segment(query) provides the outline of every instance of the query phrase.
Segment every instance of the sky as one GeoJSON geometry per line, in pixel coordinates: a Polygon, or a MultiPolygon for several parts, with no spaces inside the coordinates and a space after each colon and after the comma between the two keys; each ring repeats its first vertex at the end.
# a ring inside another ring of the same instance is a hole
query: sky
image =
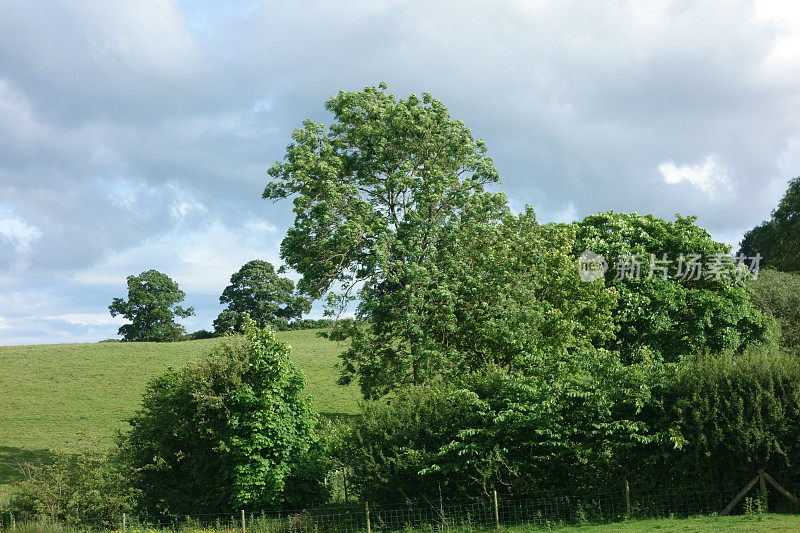
{"type": "Polygon", "coordinates": [[[0,345],[97,341],[114,337],[122,322],[106,310],[113,297],[126,297],[126,277],[153,268],[177,280],[197,316],[181,321],[189,331],[208,328],[221,309],[218,299],[234,271],[256,257],[280,265],[279,245],[291,220],[291,205],[261,200],[269,165],[282,158],[292,132],[305,118],[331,123],[323,103],[341,90],[357,90],[384,82],[397,97],[430,92],[487,144],[514,210],[533,205],[540,221],[571,221],[602,210],[693,216],[718,240],[735,245],[744,232],[769,217],[791,178],[800,175],[800,6],[788,1],[444,1],[168,1],[164,0],[35,2],[8,0],[0,3],[0,345]]]}

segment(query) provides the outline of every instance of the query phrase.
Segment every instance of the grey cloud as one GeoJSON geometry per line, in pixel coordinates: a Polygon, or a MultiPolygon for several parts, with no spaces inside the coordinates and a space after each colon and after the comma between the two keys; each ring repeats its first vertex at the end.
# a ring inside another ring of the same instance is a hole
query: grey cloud
{"type": "MultiPolygon", "coordinates": [[[[531,202],[543,220],[564,220],[602,210],[697,214],[716,237],[730,242],[769,214],[800,156],[799,68],[777,53],[787,37],[800,35],[799,19],[786,23],[760,16],[760,5],[750,2],[550,3],[420,2],[247,1],[214,5],[149,0],[129,3],[57,2],[39,5],[14,0],[0,5],[0,202],[41,234],[25,253],[29,265],[22,271],[16,244],[0,236],[0,290],[51,294],[52,310],[13,311],[0,299],[1,338],[13,322],[17,339],[114,334],[115,327],[46,319],[39,333],[21,329],[20,318],[100,313],[124,283],[124,275],[158,267],[193,288],[199,312],[190,327],[208,327],[218,311],[212,292],[222,290],[227,275],[203,270],[203,239],[219,239],[228,256],[243,261],[255,253],[277,262],[278,243],[290,220],[290,202],[271,204],[259,199],[268,166],[282,155],[292,130],[306,118],[330,122],[322,103],[340,89],[351,90],[385,81],[396,95],[429,91],[487,142],[515,209],[531,202]],[[712,156],[731,185],[707,194],[686,181],[666,184],[658,166],[668,162],[688,169],[712,156]],[[253,230],[256,219],[277,227],[268,236],[253,230]],[[187,262],[175,253],[193,245],[199,257],[187,262]],[[100,269],[120,278],[114,289],[97,275],[100,269]]],[[[234,268],[232,260],[212,268],[234,268]]]]}

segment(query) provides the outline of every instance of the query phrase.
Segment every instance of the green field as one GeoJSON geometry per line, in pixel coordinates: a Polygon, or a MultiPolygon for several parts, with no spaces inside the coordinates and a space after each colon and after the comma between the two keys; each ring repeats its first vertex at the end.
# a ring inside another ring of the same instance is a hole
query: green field
{"type": "MultiPolygon", "coordinates": [[[[73,344],[0,347],[0,495],[5,492],[3,486],[16,479],[16,460],[46,459],[51,450],[67,450],[82,446],[103,447],[110,444],[116,431],[125,427],[127,419],[138,406],[147,381],[171,366],[178,367],[209,352],[222,338],[171,343],[138,343],[108,342],[89,344],[73,344]]],[[[336,384],[338,373],[336,366],[342,346],[318,336],[318,330],[278,332],[278,337],[292,346],[292,359],[303,372],[308,382],[307,389],[317,410],[327,416],[349,415],[356,411],[359,395],[356,387],[341,387],[336,384]]]]}
{"type": "MultiPolygon", "coordinates": [[[[800,516],[791,515],[766,514],[759,517],[733,516],[720,517],[716,516],[706,516],[681,519],[670,519],[634,520],[618,523],[595,525],[564,527],[554,527],[548,531],[563,533],[632,533],[644,532],[681,533],[740,532],[800,532],[800,516]]],[[[508,532],[521,533],[528,531],[541,531],[543,529],[521,527],[509,528],[508,532]]]]}

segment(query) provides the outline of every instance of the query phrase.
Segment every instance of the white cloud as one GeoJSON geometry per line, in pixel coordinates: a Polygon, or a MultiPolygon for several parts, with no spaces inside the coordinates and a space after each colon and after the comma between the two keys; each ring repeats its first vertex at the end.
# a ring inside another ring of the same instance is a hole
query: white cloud
{"type": "Polygon", "coordinates": [[[4,240],[12,244],[18,254],[23,255],[30,251],[32,243],[41,237],[42,233],[38,227],[27,223],[15,215],[14,211],[9,208],[5,208],[0,204],[0,240],[4,240]]]}
{"type": "MultiPolygon", "coordinates": [[[[93,286],[121,286],[128,275],[135,274],[152,268],[163,272],[175,280],[186,293],[219,295],[228,283],[231,275],[249,260],[260,258],[279,266],[277,235],[265,241],[263,233],[244,232],[242,226],[230,227],[216,221],[204,228],[192,231],[173,231],[135,247],[112,253],[93,267],[75,273],[72,279],[82,284],[93,286]]],[[[244,229],[252,224],[246,223],[244,229]]]]}
{"type": "Polygon", "coordinates": [[[126,322],[122,316],[113,317],[108,313],[65,313],[65,314],[46,316],[42,319],[49,320],[54,320],[66,322],[73,325],[84,326],[106,326],[111,325],[120,326],[126,322]]]}
{"type": "Polygon", "coordinates": [[[726,168],[721,164],[712,156],[708,156],[700,163],[692,165],[683,165],[677,166],[671,161],[660,164],[658,168],[662,175],[665,182],[671,184],[678,184],[685,181],[702,191],[707,193],[712,194],[721,186],[730,189],[730,184],[726,168]]]}
{"type": "Polygon", "coordinates": [[[267,221],[260,219],[249,220],[245,225],[246,229],[247,229],[253,232],[262,233],[273,233],[277,232],[277,227],[273,224],[267,221]]]}

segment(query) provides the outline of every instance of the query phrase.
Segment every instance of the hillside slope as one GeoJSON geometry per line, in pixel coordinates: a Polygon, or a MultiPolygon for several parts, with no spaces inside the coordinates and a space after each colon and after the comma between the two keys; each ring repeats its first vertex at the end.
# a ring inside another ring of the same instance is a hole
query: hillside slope
{"type": "MultiPolygon", "coordinates": [[[[106,446],[110,444],[116,431],[125,427],[126,420],[138,406],[148,379],[161,373],[168,367],[178,367],[209,352],[221,338],[173,343],[128,343],[118,342],[0,347],[0,486],[16,478],[14,466],[17,461],[46,457],[49,450],[61,450],[84,446],[106,446]]],[[[278,337],[292,346],[292,359],[303,372],[308,382],[307,389],[317,410],[328,417],[353,414],[357,410],[358,390],[354,387],[343,388],[335,384],[339,373],[335,368],[342,346],[317,336],[317,330],[278,332],[278,337]]]]}

